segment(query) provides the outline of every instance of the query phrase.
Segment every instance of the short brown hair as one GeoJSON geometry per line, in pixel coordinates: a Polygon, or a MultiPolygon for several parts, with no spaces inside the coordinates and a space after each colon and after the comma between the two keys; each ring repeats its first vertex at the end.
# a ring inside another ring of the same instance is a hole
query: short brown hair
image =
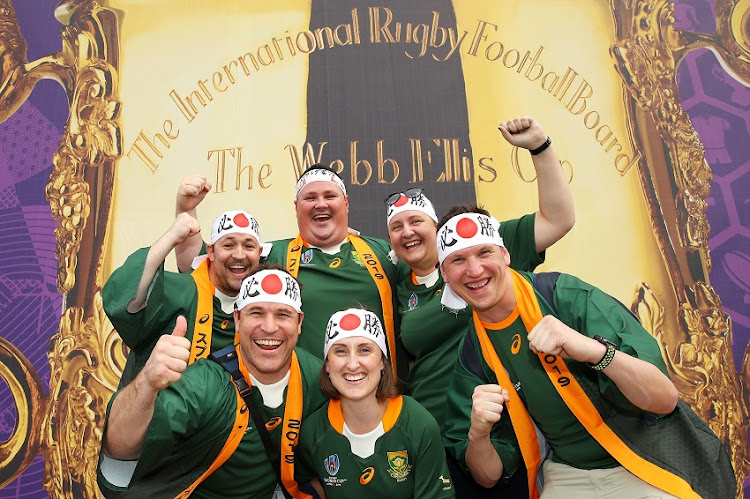
{"type": "MultiPolygon", "coordinates": [[[[400,394],[388,357],[381,352],[384,367],[381,371],[381,377],[376,390],[376,397],[379,402],[383,402],[389,398],[394,397],[400,394]]],[[[326,370],[328,363],[328,359],[326,358],[321,369],[319,381],[319,385],[322,393],[330,399],[339,400],[341,395],[331,382],[329,375],[326,370]]]]}

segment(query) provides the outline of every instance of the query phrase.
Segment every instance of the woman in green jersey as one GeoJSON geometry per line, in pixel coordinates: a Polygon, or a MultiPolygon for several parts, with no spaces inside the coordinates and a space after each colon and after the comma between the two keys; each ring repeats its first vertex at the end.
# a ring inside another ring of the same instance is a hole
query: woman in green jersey
{"type": "Polygon", "coordinates": [[[403,498],[454,498],[454,493],[444,454],[440,430],[434,418],[412,398],[399,395],[388,359],[384,331],[375,313],[360,309],[348,309],[334,314],[327,325],[324,352],[325,359],[321,372],[321,390],[332,399],[304,422],[298,449],[300,458],[316,472],[328,499],[359,497],[396,499],[403,498]]]}
{"type": "MultiPolygon", "coordinates": [[[[436,236],[438,218],[431,202],[418,187],[392,194],[386,199],[388,232],[395,255],[409,265],[412,274],[397,286],[398,313],[400,317],[400,339],[412,362],[405,390],[426,408],[435,418],[443,431],[447,382],[455,364],[458,346],[466,332],[471,316],[471,309],[459,309],[450,295],[443,296],[444,284],[438,268],[436,236]]],[[[500,223],[500,235],[513,256],[511,268],[530,271],[543,262],[545,250],[569,231],[575,221],[572,197],[550,139],[536,120],[526,116],[502,123],[499,128],[505,139],[514,146],[529,149],[536,169],[539,197],[539,212],[500,223]]],[[[470,477],[461,472],[458,464],[449,457],[449,465],[458,497],[481,497],[489,491],[476,485],[470,477]]],[[[518,483],[524,487],[524,478],[518,483]]]]}

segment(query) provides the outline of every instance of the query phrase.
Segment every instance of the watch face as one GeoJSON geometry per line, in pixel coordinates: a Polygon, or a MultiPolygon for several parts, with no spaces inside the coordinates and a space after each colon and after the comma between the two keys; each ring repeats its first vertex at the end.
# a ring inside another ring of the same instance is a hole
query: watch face
{"type": "Polygon", "coordinates": [[[616,348],[617,346],[615,343],[599,335],[594,335],[594,339],[605,345],[610,345],[616,348]]]}

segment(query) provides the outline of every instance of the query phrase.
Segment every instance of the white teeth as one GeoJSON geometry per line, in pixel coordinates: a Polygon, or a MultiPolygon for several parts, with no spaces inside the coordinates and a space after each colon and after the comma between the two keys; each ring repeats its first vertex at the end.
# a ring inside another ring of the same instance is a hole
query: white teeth
{"type": "Polygon", "coordinates": [[[477,284],[466,284],[466,287],[473,290],[479,289],[487,285],[489,279],[487,279],[482,282],[483,283],[477,284]]]}
{"type": "Polygon", "coordinates": [[[273,347],[281,345],[283,343],[281,340],[263,339],[257,339],[259,340],[255,340],[255,343],[261,346],[264,346],[273,347]]]}
{"type": "Polygon", "coordinates": [[[405,246],[407,248],[411,248],[416,246],[421,242],[419,241],[411,241],[413,242],[406,243],[405,246]]]}
{"type": "Polygon", "coordinates": [[[326,220],[330,218],[330,215],[326,214],[322,214],[318,215],[313,216],[313,220],[326,220]]]}
{"type": "Polygon", "coordinates": [[[350,381],[358,381],[364,378],[366,374],[362,373],[358,373],[360,374],[347,374],[343,376],[345,380],[350,381]]]}

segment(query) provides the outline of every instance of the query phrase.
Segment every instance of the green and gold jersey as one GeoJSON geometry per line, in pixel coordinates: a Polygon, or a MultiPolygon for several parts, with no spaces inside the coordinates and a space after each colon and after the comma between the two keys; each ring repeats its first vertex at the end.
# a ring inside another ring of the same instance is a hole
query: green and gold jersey
{"type": "Polygon", "coordinates": [[[303,423],[298,455],[308,466],[314,469],[324,487],[327,498],[332,499],[356,497],[398,499],[416,498],[425,499],[454,498],[454,492],[447,466],[439,429],[435,421],[426,410],[410,397],[400,396],[389,399],[388,407],[382,421],[385,433],[378,438],[372,456],[363,458],[352,453],[349,440],[342,434],[344,421],[339,402],[333,401],[319,410],[303,423]]]}
{"type": "MultiPolygon", "coordinates": [[[[301,284],[302,308],[305,314],[298,346],[319,357],[323,356],[324,337],[328,321],[335,312],[348,308],[363,306],[377,314],[380,320],[384,321],[381,298],[376,285],[360,255],[355,251],[351,243],[345,242],[336,254],[327,254],[317,248],[303,247],[300,257],[298,279],[301,284]]],[[[362,237],[376,255],[393,289],[398,281],[406,275],[409,269],[402,264],[398,266],[393,264],[388,255],[390,248],[387,242],[376,238],[362,237]]],[[[286,266],[288,245],[294,240],[289,239],[274,242],[266,261],[284,267],[286,266]]]]}
{"type": "MultiPolygon", "coordinates": [[[[406,391],[425,407],[435,417],[442,430],[444,420],[446,388],[456,360],[458,345],[466,332],[472,317],[470,307],[457,312],[442,308],[440,301],[444,283],[440,276],[433,286],[419,285],[411,275],[397,286],[398,312],[400,319],[400,339],[413,362],[410,367],[406,391]]],[[[521,218],[505,221],[500,224],[500,234],[511,256],[511,267],[517,270],[532,270],[543,261],[544,254],[537,253],[534,235],[534,213],[521,218]]]]}
{"type": "MultiPolygon", "coordinates": [[[[120,494],[135,497],[175,497],[205,472],[219,454],[227,439],[234,424],[237,410],[237,394],[229,374],[219,365],[206,359],[201,359],[187,368],[181,380],[159,393],[141,456],[128,486],[124,488],[111,485],[99,471],[99,485],[108,497],[120,494]]],[[[218,499],[269,499],[277,484],[276,473],[271,466],[252,417],[239,446],[230,457],[194,490],[192,497],[218,499]]],[[[319,389],[318,382],[321,363],[316,357],[297,349],[302,380],[303,400],[302,416],[303,420],[323,405],[326,399],[319,389]]],[[[280,447],[282,425],[277,423],[284,415],[285,403],[276,408],[265,407],[258,389],[253,389],[252,395],[260,408],[273,445],[280,447]]],[[[295,476],[299,484],[312,478],[312,472],[295,465],[295,476]]]]}
{"type": "MultiPolygon", "coordinates": [[[[529,349],[526,330],[517,310],[501,323],[484,324],[487,334],[513,385],[527,409],[529,414],[552,448],[553,460],[581,469],[611,468],[619,464],[588,433],[566,405],[547,375],[539,357],[529,349]]],[[[620,351],[653,364],[667,374],[658,344],[626,310],[607,294],[569,274],[560,274],[554,290],[554,314],[565,324],[584,335],[591,337],[598,334],[614,342],[620,351]]],[[[458,460],[463,460],[468,441],[467,434],[470,423],[471,399],[475,386],[487,383],[470,372],[462,362],[458,362],[452,375],[448,398],[445,441],[446,446],[458,460]]],[[[610,378],[576,361],[564,359],[571,372],[587,378],[590,383],[598,387],[598,397],[608,410],[638,415],[643,412],[628,401],[610,378]]],[[[505,473],[511,474],[522,465],[520,451],[510,421],[504,414],[500,423],[493,426],[490,438],[503,462],[505,473]]],[[[483,372],[490,382],[498,382],[482,356],[472,321],[470,331],[483,372]]],[[[551,314],[553,310],[537,292],[540,307],[545,315],[551,314]]],[[[521,272],[522,276],[531,282],[534,274],[521,272]]]]}
{"type": "MultiPolygon", "coordinates": [[[[145,306],[136,313],[130,313],[127,309],[127,305],[135,296],[140,282],[149,248],[142,248],[130,255],[122,265],[112,273],[102,289],[103,308],[124,343],[131,349],[123,374],[120,386],[125,386],[142,368],[161,335],[172,333],[177,316],[185,316],[188,327],[186,337],[192,340],[197,308],[198,292],[192,275],[164,271],[163,261],[155,275],[145,306]]],[[[219,350],[233,343],[235,334],[233,315],[222,310],[219,299],[213,296],[212,334],[210,352],[219,350]]]]}

